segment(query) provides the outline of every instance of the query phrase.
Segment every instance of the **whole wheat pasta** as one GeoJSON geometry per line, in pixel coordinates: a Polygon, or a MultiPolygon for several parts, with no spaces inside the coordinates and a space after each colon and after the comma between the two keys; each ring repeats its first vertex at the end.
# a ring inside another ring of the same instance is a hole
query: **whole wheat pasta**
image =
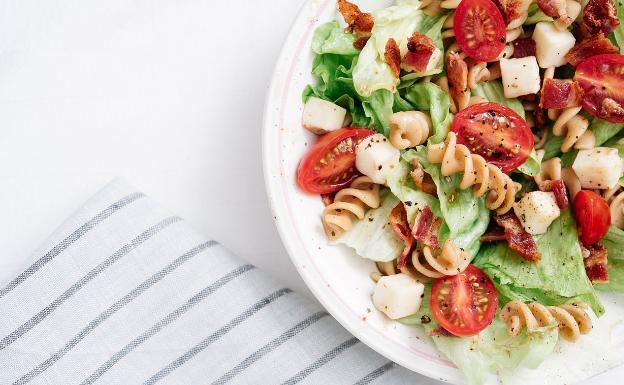
{"type": "Polygon", "coordinates": [[[444,177],[463,172],[460,188],[465,189],[472,186],[476,196],[481,196],[489,191],[486,200],[486,206],[491,210],[496,210],[500,215],[508,212],[512,207],[517,192],[521,189],[521,185],[513,181],[496,166],[488,162],[480,155],[472,154],[466,146],[457,143],[455,132],[450,132],[443,143],[429,146],[428,159],[433,163],[441,164],[441,172],[444,177]]]}
{"type": "Polygon", "coordinates": [[[581,184],[579,178],[571,167],[566,167],[561,170],[561,177],[566,187],[566,189],[570,195],[571,200],[573,201],[576,195],[581,189],[581,184]]]}
{"type": "Polygon", "coordinates": [[[595,137],[592,131],[588,129],[589,125],[588,120],[579,114],[582,108],[583,107],[570,107],[555,111],[556,117],[552,130],[555,136],[560,136],[565,135],[561,148],[561,152],[567,152],[573,147],[576,149],[590,149],[595,147],[595,137]]]}
{"type": "Polygon", "coordinates": [[[391,125],[389,139],[391,144],[398,149],[404,149],[414,147],[424,143],[430,135],[432,126],[431,120],[428,114],[418,111],[403,111],[394,113],[388,118],[391,125]]]}
{"type": "Polygon", "coordinates": [[[375,184],[368,176],[362,176],[355,179],[348,188],[342,189],[335,195],[334,202],[324,208],[322,215],[322,221],[325,232],[329,239],[333,240],[339,237],[345,232],[351,229],[354,216],[359,219],[363,219],[366,212],[367,208],[377,208],[380,203],[379,185],[375,184]]]}
{"type": "Polygon", "coordinates": [[[611,217],[611,223],[619,228],[624,228],[624,191],[621,186],[617,185],[613,188],[608,190],[601,190],[600,192],[604,198],[609,204],[611,217]]]}
{"type": "Polygon", "coordinates": [[[535,176],[535,180],[541,190],[543,188],[545,183],[549,181],[558,180],[562,180],[562,173],[561,158],[555,157],[551,159],[541,163],[541,169],[540,173],[535,176]]]}
{"type": "Polygon", "coordinates": [[[454,275],[458,274],[466,269],[472,259],[469,254],[457,246],[452,240],[448,239],[445,242],[439,254],[435,256],[430,246],[425,246],[422,251],[422,256],[426,264],[420,262],[421,253],[417,250],[412,251],[412,264],[417,272],[429,278],[439,278],[448,275],[454,275]]]}
{"type": "Polygon", "coordinates": [[[556,324],[560,335],[566,340],[570,342],[575,342],[583,334],[588,334],[592,328],[592,321],[585,309],[586,305],[581,303],[577,304],[564,304],[557,306],[545,306],[539,303],[534,302],[527,304],[518,300],[514,300],[507,303],[502,309],[499,314],[499,319],[506,323],[508,328],[508,333],[512,336],[516,336],[525,328],[530,332],[538,328],[556,324]]]}

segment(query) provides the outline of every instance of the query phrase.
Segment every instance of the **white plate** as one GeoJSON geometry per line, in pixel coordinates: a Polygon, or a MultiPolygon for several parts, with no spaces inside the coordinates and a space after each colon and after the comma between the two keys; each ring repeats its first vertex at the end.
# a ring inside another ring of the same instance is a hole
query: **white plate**
{"type": "MultiPolygon", "coordinates": [[[[336,0],[309,0],[294,23],[278,61],[266,101],[263,140],[263,157],[265,180],[274,218],[283,242],[294,264],[309,288],[326,309],[347,329],[360,340],[389,359],[407,368],[433,378],[458,384],[464,382],[458,369],[438,352],[420,328],[406,326],[390,320],[374,309],[370,298],[374,285],[368,274],[376,269],[373,262],[358,257],[347,247],[329,245],[321,226],[320,216],[323,206],[319,197],[306,195],[298,189],[295,180],[297,164],[316,138],[301,126],[302,103],[301,94],[306,85],[312,83],[311,68],[313,57],[310,47],[313,31],[318,25],[336,18],[336,0]]],[[[602,296],[607,311],[606,315],[596,322],[592,335],[577,344],[563,344],[536,370],[522,370],[506,380],[511,383],[551,384],[576,382],[622,363],[624,355],[624,309],[621,296],[614,294],[602,296]]],[[[372,10],[379,9],[391,1],[358,0],[361,9],[372,10]]]]}
{"type": "MultiPolygon", "coordinates": [[[[363,342],[392,361],[430,377],[456,383],[462,382],[460,372],[447,360],[440,355],[419,328],[405,326],[385,318],[373,308],[370,298],[374,285],[368,274],[376,269],[373,263],[358,257],[347,247],[329,245],[321,227],[320,216],[323,206],[318,196],[308,196],[299,190],[295,182],[295,172],[299,161],[316,138],[301,126],[302,101],[301,96],[304,87],[312,82],[311,69],[312,60],[311,39],[315,27],[336,17],[336,0],[313,0],[306,3],[294,23],[277,63],[272,83],[266,100],[263,143],[264,171],[268,193],[276,223],[282,239],[293,262],[307,285],[322,304],[342,325],[363,342]]],[[[376,9],[385,5],[379,1],[358,1],[363,9],[376,9]]]]}

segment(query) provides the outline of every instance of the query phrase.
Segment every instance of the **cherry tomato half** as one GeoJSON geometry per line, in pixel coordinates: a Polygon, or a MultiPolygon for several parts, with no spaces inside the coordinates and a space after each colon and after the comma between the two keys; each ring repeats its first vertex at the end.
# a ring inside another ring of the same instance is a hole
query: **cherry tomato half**
{"type": "Polygon", "coordinates": [[[531,131],[526,121],[513,110],[500,104],[490,102],[472,105],[459,112],[454,118],[451,129],[458,135],[458,143],[466,145],[471,152],[481,155],[488,161],[499,167],[504,173],[508,173],[523,164],[528,158],[534,146],[534,139],[531,131]]]}
{"type": "Polygon", "coordinates": [[[456,336],[474,336],[484,329],[492,322],[498,306],[498,297],[496,288],[490,278],[478,268],[471,264],[465,271],[456,275],[442,277],[435,281],[431,290],[430,305],[432,313],[435,318],[444,329],[456,336]]]}
{"type": "Polygon", "coordinates": [[[490,0],[462,0],[459,4],[453,17],[453,27],[455,36],[458,44],[467,55],[477,61],[490,61],[495,60],[505,47],[506,39],[506,26],[501,13],[497,6],[490,0]]]}
{"type": "Polygon", "coordinates": [[[355,167],[355,147],[362,139],[376,133],[372,130],[357,128],[343,128],[324,135],[314,144],[300,163],[297,172],[297,182],[302,189],[309,193],[325,194],[337,191],[349,184],[360,174],[355,167]]]}
{"type": "Polygon", "coordinates": [[[610,210],[606,201],[597,194],[592,191],[586,190],[581,190],[575,197],[573,203],[573,214],[577,222],[577,226],[579,233],[579,238],[583,244],[588,245],[594,244],[602,239],[608,231],[611,223],[610,210]]]}
{"type": "Polygon", "coordinates": [[[611,122],[620,123],[624,122],[624,55],[616,54],[602,54],[587,58],[577,65],[574,79],[577,80],[584,93],[582,99],[582,106],[591,114],[611,122]]]}

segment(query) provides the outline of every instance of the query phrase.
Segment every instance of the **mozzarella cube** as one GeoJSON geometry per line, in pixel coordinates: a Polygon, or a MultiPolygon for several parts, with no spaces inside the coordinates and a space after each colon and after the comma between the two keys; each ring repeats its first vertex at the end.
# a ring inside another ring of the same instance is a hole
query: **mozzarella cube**
{"type": "Polygon", "coordinates": [[[331,102],[315,97],[310,97],[304,106],[302,122],[303,126],[315,134],[322,134],[342,128],[346,115],[346,109],[331,102]]]}
{"type": "Polygon", "coordinates": [[[538,93],[540,89],[540,75],[538,65],[535,56],[527,56],[529,57],[506,59],[500,59],[500,66],[505,98],[515,98],[519,96],[538,93]]]}
{"type": "Polygon", "coordinates": [[[560,210],[556,202],[555,194],[551,192],[534,191],[524,195],[520,201],[514,203],[513,208],[516,215],[520,220],[524,228],[529,234],[536,235],[545,233],[550,225],[560,214],[560,210]]]}
{"type": "Polygon", "coordinates": [[[406,274],[401,273],[394,275],[381,277],[377,283],[372,298],[375,307],[391,319],[396,319],[412,315],[418,311],[422,303],[422,296],[424,292],[424,285],[406,274]]]}
{"type": "Polygon", "coordinates": [[[540,68],[557,67],[566,64],[565,56],[568,52],[575,44],[575,37],[567,30],[560,30],[555,27],[553,23],[549,22],[541,22],[536,24],[532,38],[536,44],[536,55],[540,68]]]}
{"type": "Polygon", "coordinates": [[[372,179],[374,183],[383,184],[387,183],[385,173],[398,166],[400,158],[400,151],[390,144],[389,140],[382,134],[374,134],[362,140],[356,147],[356,159],[355,164],[358,171],[372,179]]]}
{"type": "Polygon", "coordinates": [[[617,149],[605,147],[598,147],[586,150],[580,150],[572,166],[581,183],[581,187],[585,189],[611,189],[617,184],[623,172],[623,165],[617,149]]]}

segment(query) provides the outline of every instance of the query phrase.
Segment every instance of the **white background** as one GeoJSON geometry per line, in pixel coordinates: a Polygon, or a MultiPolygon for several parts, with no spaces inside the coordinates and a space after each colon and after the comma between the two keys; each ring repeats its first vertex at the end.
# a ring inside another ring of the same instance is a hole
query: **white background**
{"type": "MultiPolygon", "coordinates": [[[[309,293],[291,264],[279,240],[266,199],[262,174],[260,141],[263,107],[272,69],[290,25],[304,0],[191,1],[187,0],[37,0],[0,0],[0,282],[6,281],[29,264],[32,251],[76,208],[115,176],[121,176],[193,224],[197,229],[301,292],[309,293]]],[[[622,368],[586,382],[590,384],[618,383],[624,375],[622,368]]]]}

